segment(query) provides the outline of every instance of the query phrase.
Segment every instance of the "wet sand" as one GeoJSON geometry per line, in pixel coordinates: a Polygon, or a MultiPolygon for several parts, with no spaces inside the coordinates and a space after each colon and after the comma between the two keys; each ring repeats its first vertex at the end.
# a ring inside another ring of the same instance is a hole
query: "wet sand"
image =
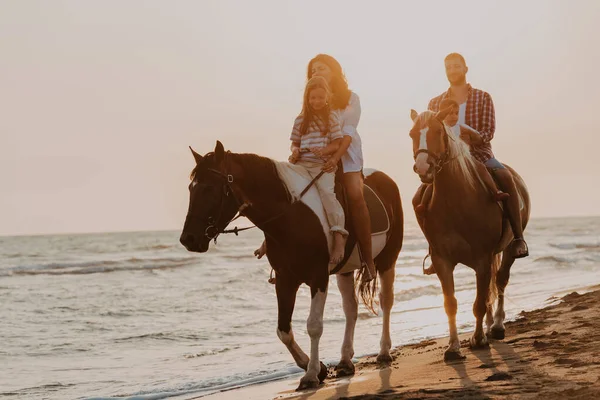
{"type": "Polygon", "coordinates": [[[318,389],[301,392],[294,392],[300,377],[215,394],[209,398],[232,399],[456,399],[600,399],[600,286],[590,287],[591,292],[583,294],[572,293],[556,300],[556,304],[542,309],[521,313],[517,320],[506,324],[506,338],[501,341],[491,341],[489,348],[474,350],[469,349],[467,340],[471,334],[460,335],[466,360],[446,363],[442,360],[448,339],[443,338],[395,348],[393,352],[394,362],[390,365],[378,365],[373,357],[366,357],[357,363],[354,377],[336,379],[330,367],[330,377],[318,389]]]}

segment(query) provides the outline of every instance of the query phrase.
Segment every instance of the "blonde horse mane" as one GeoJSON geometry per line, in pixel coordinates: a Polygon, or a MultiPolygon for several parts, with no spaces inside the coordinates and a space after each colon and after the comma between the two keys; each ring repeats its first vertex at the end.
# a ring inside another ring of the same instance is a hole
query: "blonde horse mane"
{"type": "MultiPolygon", "coordinates": [[[[477,172],[475,165],[476,160],[471,156],[469,145],[459,138],[456,138],[452,133],[449,126],[444,123],[443,125],[448,139],[447,143],[448,147],[448,161],[455,161],[446,163],[445,168],[449,169],[454,173],[462,177],[469,186],[475,189],[475,184],[477,180],[485,189],[485,185],[477,172]]],[[[432,111],[428,110],[420,114],[419,117],[422,123],[429,121],[436,113],[432,111]]]]}

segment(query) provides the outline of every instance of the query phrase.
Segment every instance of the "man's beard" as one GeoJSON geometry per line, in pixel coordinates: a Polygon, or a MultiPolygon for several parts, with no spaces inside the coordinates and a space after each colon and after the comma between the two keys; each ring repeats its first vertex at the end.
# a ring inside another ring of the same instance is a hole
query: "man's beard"
{"type": "Polygon", "coordinates": [[[456,77],[452,78],[448,77],[448,80],[451,85],[458,85],[465,84],[466,82],[466,76],[464,73],[463,75],[456,77]]]}

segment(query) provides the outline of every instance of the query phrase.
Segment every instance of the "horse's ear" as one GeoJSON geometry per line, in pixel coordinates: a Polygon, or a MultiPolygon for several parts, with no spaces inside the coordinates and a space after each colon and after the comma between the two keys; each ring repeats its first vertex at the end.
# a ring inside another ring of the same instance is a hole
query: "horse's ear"
{"type": "Polygon", "coordinates": [[[199,154],[193,150],[191,146],[189,146],[190,149],[193,155],[196,162],[196,164],[198,164],[202,161],[203,157],[199,154]]]}
{"type": "Polygon", "coordinates": [[[412,109],[411,109],[410,113],[411,119],[414,121],[412,122],[416,122],[416,118],[417,119],[419,114],[418,113],[416,110],[412,109]]]}
{"type": "Polygon", "coordinates": [[[444,120],[448,114],[452,111],[453,107],[452,105],[444,109],[439,111],[435,116],[435,119],[439,120],[440,122],[444,120]]]}
{"type": "Polygon", "coordinates": [[[216,141],[216,146],[214,151],[216,164],[219,165],[224,159],[225,154],[225,150],[223,145],[220,141],[216,141]]]}

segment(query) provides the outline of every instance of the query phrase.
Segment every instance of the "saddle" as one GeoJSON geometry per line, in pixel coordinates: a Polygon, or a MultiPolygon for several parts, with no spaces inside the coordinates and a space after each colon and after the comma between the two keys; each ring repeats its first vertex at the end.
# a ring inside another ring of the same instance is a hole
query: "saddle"
{"type": "MultiPolygon", "coordinates": [[[[313,178],[303,167],[285,162],[274,162],[278,175],[288,189],[293,199],[299,199],[311,209],[319,219],[328,238],[328,245],[332,245],[332,239],[329,233],[329,227],[321,201],[316,188],[312,186],[303,197],[299,196],[309,184],[313,178]]],[[[387,234],[390,228],[390,220],[386,210],[381,200],[374,189],[369,186],[369,176],[377,171],[371,169],[367,169],[363,172],[366,177],[365,182],[364,195],[371,221],[372,233],[372,251],[373,257],[377,256],[385,246],[387,239],[387,234]]],[[[352,224],[346,194],[342,184],[343,173],[340,166],[336,174],[335,185],[335,193],[345,212],[346,229],[350,232],[346,243],[345,256],[342,262],[337,265],[330,265],[330,274],[349,272],[361,268],[362,264],[352,224]]]]}
{"type": "MultiPolygon", "coordinates": [[[[352,224],[351,214],[345,189],[342,183],[342,179],[343,173],[341,168],[337,169],[335,183],[335,193],[344,210],[345,216],[345,228],[350,233],[346,243],[345,256],[341,263],[336,266],[330,266],[330,274],[345,273],[361,268],[362,262],[352,224]]],[[[377,256],[385,246],[387,239],[387,233],[390,228],[390,222],[388,214],[382,201],[373,189],[365,181],[364,190],[364,196],[371,221],[372,249],[373,258],[377,256]]],[[[367,169],[367,176],[375,172],[375,170],[367,169]]]]}

